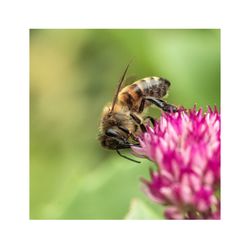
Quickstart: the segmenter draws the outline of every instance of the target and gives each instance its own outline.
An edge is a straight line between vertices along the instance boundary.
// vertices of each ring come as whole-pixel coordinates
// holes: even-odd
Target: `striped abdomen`
[[[170,85],[169,81],[160,77],[147,77],[145,78],[137,81],[132,84],[125,87],[121,90],[118,96],[119,103],[124,106],[126,106],[132,111],[137,112],[139,108],[142,98],[148,96],[157,98],[161,98],[165,96],[167,92]],[[146,106],[150,105],[147,102]]]

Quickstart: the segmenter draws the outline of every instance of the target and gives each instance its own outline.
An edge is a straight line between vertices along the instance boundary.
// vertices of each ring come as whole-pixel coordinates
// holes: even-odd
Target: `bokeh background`
[[[161,76],[167,78],[172,83],[168,99],[169,103],[191,107],[196,103],[200,108],[216,104],[220,109],[220,31],[207,29],[177,30],[73,30],[38,30],[30,30],[30,219],[162,219],[162,208],[149,200],[142,191],[140,178],[148,178],[150,168],[155,168],[152,162],[143,159],[141,164],[136,164],[119,157],[116,153],[101,148],[97,139],[100,115],[104,105],[112,100],[117,83],[121,76],[127,63],[133,58],[128,74],[127,84],[147,76]],[[159,116],[160,112],[155,108],[150,108],[149,113],[154,116]]]

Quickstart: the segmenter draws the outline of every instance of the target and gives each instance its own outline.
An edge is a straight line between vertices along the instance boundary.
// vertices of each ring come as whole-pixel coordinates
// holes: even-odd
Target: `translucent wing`
[[[116,91],[112,104],[111,111],[112,112],[114,108],[115,104],[117,100],[118,95],[121,89],[122,85],[124,81],[124,79],[126,75],[128,69],[131,62],[126,66],[126,68],[121,78]]]

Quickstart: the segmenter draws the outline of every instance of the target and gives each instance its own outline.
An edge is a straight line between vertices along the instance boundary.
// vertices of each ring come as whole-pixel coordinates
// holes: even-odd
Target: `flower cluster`
[[[151,170],[151,180],[143,180],[146,188],[146,192],[151,199],[166,206],[165,215],[166,219],[220,219],[220,119],[220,115],[215,106],[214,111],[209,107],[205,114],[202,109],[197,110],[196,107],[190,110],[181,109],[175,113],[164,113],[154,127],[147,127],[147,131],[141,136],[140,141],[141,147],[134,147],[133,150],[137,156],[146,157],[155,162],[158,167],[156,171]]]

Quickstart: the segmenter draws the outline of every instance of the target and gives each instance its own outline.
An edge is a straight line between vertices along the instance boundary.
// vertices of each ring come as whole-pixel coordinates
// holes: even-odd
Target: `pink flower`
[[[197,110],[196,107],[190,110],[181,109],[175,113],[166,113],[162,115],[159,121],[155,124],[154,128],[147,126],[147,131],[141,136],[140,141],[141,148],[133,146],[133,150],[137,156],[146,157],[157,164],[158,167],[156,171],[151,171],[151,180],[142,180],[145,184],[146,192],[152,200],[166,206],[165,213],[165,217],[169,219],[220,219],[220,199],[219,195],[220,183],[220,115],[215,106],[213,111],[209,106],[207,112],[203,113],[202,109]]]

